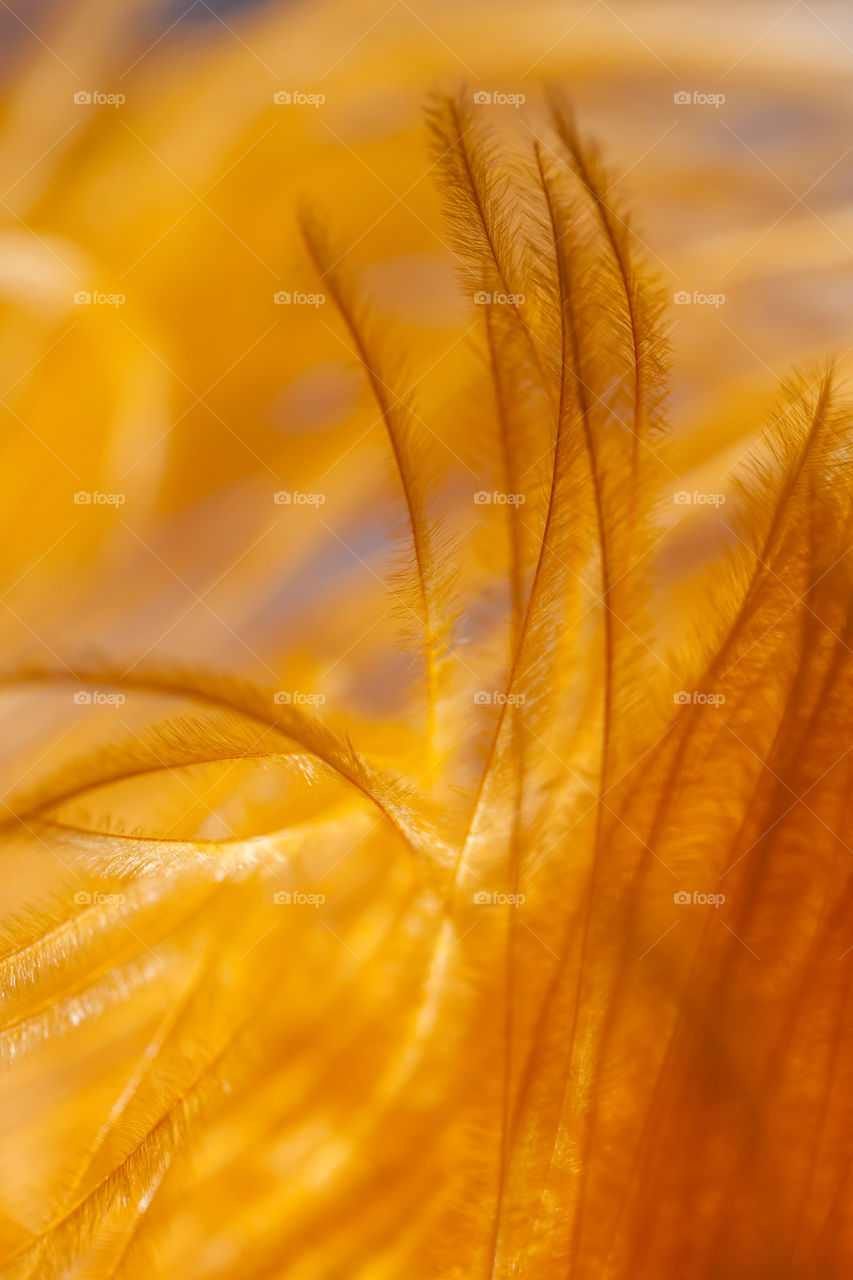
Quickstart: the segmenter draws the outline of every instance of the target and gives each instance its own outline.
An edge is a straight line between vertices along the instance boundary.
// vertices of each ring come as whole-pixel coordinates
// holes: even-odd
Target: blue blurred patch
[[[261,9],[270,3],[270,0],[197,0],[188,14],[187,11],[193,0],[170,0],[165,7],[164,14],[169,21],[174,21],[180,18],[182,14],[186,14],[186,21],[203,22],[216,22],[217,17],[223,20],[234,19],[249,11]]]

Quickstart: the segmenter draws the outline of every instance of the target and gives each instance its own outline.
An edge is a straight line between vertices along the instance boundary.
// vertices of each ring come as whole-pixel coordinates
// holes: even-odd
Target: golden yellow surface
[[[0,588],[3,822],[0,849],[0,1272],[7,1277],[280,1280],[820,1280],[850,1276],[850,785],[850,424],[841,405],[853,349],[852,20],[842,5],[358,2],[163,5],[141,0],[24,4],[0,5],[0,403],[3,447]],[[631,378],[630,309],[619,253],[658,291],[672,354],[666,432],[653,404],[659,339],[649,339],[648,384]],[[600,148],[604,169],[589,159],[613,233],[585,192],[548,105],[548,86]],[[497,275],[452,194],[464,145],[497,235]],[[512,283],[522,304],[477,304]]]

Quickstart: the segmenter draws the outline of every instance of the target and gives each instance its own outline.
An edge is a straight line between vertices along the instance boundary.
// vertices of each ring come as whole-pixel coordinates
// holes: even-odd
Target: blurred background
[[[441,411],[470,374],[472,309],[460,293],[439,218],[424,124],[425,97],[437,87],[534,96],[540,81],[555,80],[571,94],[584,129],[596,137],[632,208],[642,250],[667,294],[691,298],[671,310],[676,363],[672,412],[692,465],[726,473],[760,423],[779,377],[835,353],[846,367],[853,338],[853,140],[850,135],[853,20],[844,4],[513,4],[417,0],[263,3],[39,1],[0,10],[3,129],[0,150],[0,405],[3,417],[2,643],[7,654],[52,662],[86,650],[134,659],[207,663],[268,681],[288,662],[318,664],[331,705],[380,695],[372,669],[395,631],[384,592],[391,479],[380,427],[330,304],[274,303],[274,294],[310,295],[320,290],[298,241],[294,211],[305,204],[324,219],[340,255],[405,343],[421,412],[442,434]],[[325,506],[274,506],[273,493],[322,489]],[[514,107],[491,105],[497,121]],[[75,505],[78,492],[103,496]]]
[[[447,519],[486,562],[477,460],[460,443],[483,412],[475,308],[462,291],[443,228],[424,116],[430,92],[467,87],[497,126],[522,124],[513,103],[553,81],[572,97],[582,129],[598,140],[621,199],[632,208],[638,248],[672,304],[672,488],[727,492],[738,463],[761,429],[781,378],[835,356],[845,378],[853,356],[853,10],[839,3],[699,3],[399,0],[169,0],[14,0],[0,4],[0,648],[4,670],[30,664],[73,673],[97,664],[127,675],[149,668],[210,669],[322,700],[322,717],[379,762],[418,774],[420,727],[409,696],[417,679],[387,582],[398,565],[399,496],[383,428],[334,308],[301,246],[297,213],[307,210],[325,225],[334,256],[366,295],[400,353],[401,380],[446,466]],[[359,1108],[375,1082],[404,1096],[409,1044],[381,1075],[394,991],[382,945],[394,911],[421,887],[395,845],[391,857],[361,796],[338,824],[340,792],[264,774],[246,800],[250,768],[203,773],[196,795],[170,777],[122,807],[112,795],[112,828],[225,840],[250,817],[255,829],[276,830],[286,809],[295,848],[288,891],[333,871],[327,927],[289,920],[286,950],[302,967],[282,964],[270,895],[260,924],[226,903],[207,919],[204,943],[226,974],[285,975],[273,1005],[277,1070],[255,1130],[227,1129],[190,1199],[178,1183],[174,1257],[161,1274],[278,1274],[213,1240],[202,1257],[191,1226],[208,1215],[252,1238],[261,1197],[247,1177],[215,1178],[275,1134],[276,1107],[299,1112],[279,1121],[287,1142],[266,1171],[298,1237],[309,1197],[343,1165],[341,1132],[369,1167]],[[165,1106],[158,1094],[136,1117],[132,1071],[157,1042],[163,1010],[208,962],[181,938],[186,880],[242,875],[239,850],[184,860],[173,850],[172,906],[127,889],[135,941],[177,934],[171,952],[141,957],[135,1006],[119,988],[111,1036],[83,1021],[73,1058],[62,1040],[85,1004],[61,1005],[30,1076],[6,1075],[0,1094],[9,1198],[0,1209],[0,1248],[18,1254],[77,1190],[67,1171],[92,1151],[91,1185],[116,1165],[111,1117],[129,1112],[127,1148],[156,1124]],[[174,698],[79,705],[68,686],[2,692],[4,794],[25,792],[67,762],[172,715]],[[4,860],[3,912],[37,926],[72,881],[85,848],[35,835]],[[674,564],[659,568],[690,583],[721,540],[719,512],[668,505],[666,520],[691,522]],[[404,1182],[397,1166],[379,1171],[370,1211],[408,1225],[427,1196],[430,1167],[407,1150],[403,1209],[385,1191]],[[357,1169],[334,1221],[373,1231]],[[230,1010],[215,987],[201,1008],[214,1045]],[[164,1061],[179,1085],[197,1046],[189,1030]],[[424,1130],[414,1129],[411,1151],[425,1143],[442,1077],[430,1060]],[[48,1019],[62,968],[38,959]],[[107,826],[94,801],[66,815],[85,829]],[[347,1062],[326,1092],[306,1043],[323,1063]],[[481,745],[474,734],[459,745],[465,783]],[[315,1266],[310,1251],[289,1276],[356,1274]],[[87,934],[72,952],[86,1000]],[[486,688],[469,648],[459,678]],[[319,1078],[321,1124],[303,1102]],[[409,1133],[390,1112],[388,1149]],[[390,1257],[368,1275],[409,1274]],[[408,915],[402,956],[421,943]],[[477,638],[475,599],[463,639]],[[690,606],[703,620],[706,598],[695,590]],[[356,1025],[355,1049],[335,1036]],[[93,854],[84,874],[108,874]]]

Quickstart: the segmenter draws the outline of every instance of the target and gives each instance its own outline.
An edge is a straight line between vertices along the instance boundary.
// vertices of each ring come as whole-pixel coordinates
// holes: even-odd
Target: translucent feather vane
[[[433,93],[421,133],[437,197],[424,229],[439,242],[459,327],[450,349],[437,349],[389,306],[381,272],[359,256],[358,189],[344,208],[300,190],[274,216],[294,221],[284,325],[254,371],[287,421],[279,435],[190,378],[177,412],[218,432],[136,480],[126,441],[137,435],[152,466],[161,440],[154,406],[143,428],[131,410],[142,359],[170,349],[135,313],[90,338],[114,375],[87,463],[105,502],[80,502],[90,572],[42,590],[39,637],[4,641],[0,693],[7,712],[0,825],[0,1272],[10,1280],[339,1280],[718,1280],[841,1280],[851,1274],[853,899],[851,888],[853,419],[835,368],[818,364],[793,373],[749,433],[720,495],[708,490],[668,401],[671,367],[666,300],[613,175],[556,84],[513,112],[482,113],[471,90]],[[221,640],[201,657],[173,594],[186,587]],[[105,501],[121,468],[138,505]],[[433,281],[413,273],[414,304],[428,311]],[[227,452],[248,439],[254,461]]]

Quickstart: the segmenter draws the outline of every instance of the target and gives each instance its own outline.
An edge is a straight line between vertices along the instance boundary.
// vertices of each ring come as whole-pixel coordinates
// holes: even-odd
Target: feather
[[[118,550],[119,512],[96,512],[86,635],[66,626],[63,583],[42,604],[45,653],[4,651],[0,692],[9,709],[0,834],[4,868],[0,939],[0,1267],[12,1280],[156,1276],[379,1280],[453,1278],[846,1277],[853,1258],[847,1199],[851,1153],[850,658],[853,651],[853,424],[834,368],[792,375],[717,503],[672,501],[695,480],[691,436],[669,427],[666,310],[608,169],[554,88],[512,122],[477,110],[469,92],[432,97],[427,120],[447,244],[440,269],[459,272],[453,344],[426,354],[435,260],[417,289],[418,323],[389,322],[376,271],[330,239],[315,216],[301,218],[302,255],[336,311],[283,320],[289,339],[253,366],[267,405],[282,388],[269,368],[292,358],[330,397],[266,457],[263,432],[240,407],[254,460],[232,490],[234,429],[212,454],[211,507],[192,499],[199,460],[176,454],[145,514],[124,521],[163,587]],[[325,502],[285,504],[268,529],[255,528],[254,509],[274,478]],[[388,545],[402,548],[402,568],[381,583],[405,632],[386,627],[376,591]],[[348,370],[325,358],[326,339],[344,347],[372,401],[365,411]],[[207,608],[198,632],[180,632],[179,586]],[[143,430],[112,415],[97,446],[108,453],[124,430],[153,449]],[[228,512],[246,542],[222,574],[216,566],[231,533]],[[427,366],[411,380],[407,347]],[[193,572],[171,569],[179,546]],[[226,612],[221,648],[210,637]]]
[[[306,217],[302,221],[302,236],[316,272],[330,293],[347,329],[377,405],[389,439],[405,505],[413,567],[411,588],[401,596],[405,607],[421,623],[426,654],[428,742],[433,745],[436,730],[435,719],[440,698],[440,665],[447,648],[447,598],[452,588],[445,547],[429,511],[429,453],[423,432],[430,433],[429,425],[416,417],[403,395],[388,381],[390,360],[378,329],[339,263],[342,255],[333,256],[315,223]]]

